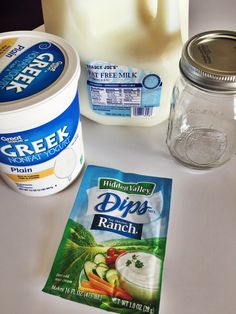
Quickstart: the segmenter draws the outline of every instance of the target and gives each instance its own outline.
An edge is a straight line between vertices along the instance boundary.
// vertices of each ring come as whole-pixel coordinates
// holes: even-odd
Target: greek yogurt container
[[[33,196],[43,196],[59,192],[68,186],[79,174],[84,164],[84,153],[80,117],[79,102],[77,89],[80,72],[80,63],[79,56],[73,48],[59,37],[46,33],[27,31],[2,33],[0,37],[0,172],[3,179],[15,190],[23,194]]]

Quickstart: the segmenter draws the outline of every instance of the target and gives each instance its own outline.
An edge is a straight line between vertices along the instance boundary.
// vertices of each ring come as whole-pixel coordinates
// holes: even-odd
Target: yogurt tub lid
[[[78,80],[80,73],[80,61],[77,52],[65,41],[59,37],[48,33],[32,31],[18,31],[3,33],[0,36],[0,118],[7,114],[12,114],[29,109],[49,101],[52,98],[64,91],[75,79]]]

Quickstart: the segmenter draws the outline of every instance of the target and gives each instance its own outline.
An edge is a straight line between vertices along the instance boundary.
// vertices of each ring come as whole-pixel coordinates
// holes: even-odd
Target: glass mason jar
[[[236,153],[236,32],[226,31],[213,31],[199,34],[190,39],[184,46],[180,63],[180,68],[181,76],[176,83],[174,87],[167,135],[167,144],[171,153],[176,159],[189,166],[202,169],[220,166],[230,159]]]

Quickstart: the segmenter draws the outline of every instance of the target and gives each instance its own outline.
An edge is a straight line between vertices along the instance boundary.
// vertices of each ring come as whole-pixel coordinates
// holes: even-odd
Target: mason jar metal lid
[[[236,32],[230,31],[209,31],[196,35],[187,41],[184,46],[180,63],[180,69],[184,76],[195,84],[205,89],[224,91],[230,91],[228,92],[236,91]]]

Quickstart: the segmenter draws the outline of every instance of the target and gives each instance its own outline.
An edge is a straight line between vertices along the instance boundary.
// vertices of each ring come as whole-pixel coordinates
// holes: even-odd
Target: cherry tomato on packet
[[[117,253],[116,249],[114,248],[109,248],[107,251],[107,255],[110,256],[112,256]]]
[[[118,256],[119,255],[123,254],[127,251],[123,250],[119,250],[118,252]]]
[[[110,265],[114,263],[114,255],[109,255],[107,256],[106,256],[105,260],[107,265]]]
[[[105,258],[106,262],[107,265],[111,265],[115,263],[116,260],[119,255],[117,254],[113,254],[115,255],[109,255]]]
[[[119,253],[118,255],[117,253],[113,255],[114,261],[115,262],[119,255]]]

